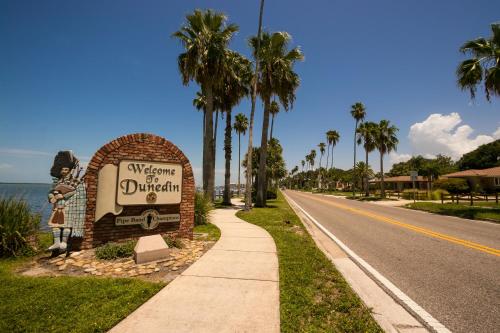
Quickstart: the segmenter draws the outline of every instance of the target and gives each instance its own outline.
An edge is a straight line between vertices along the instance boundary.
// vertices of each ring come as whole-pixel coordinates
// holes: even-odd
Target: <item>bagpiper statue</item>
[[[82,169],[79,164],[78,160],[71,151],[59,151],[55,157],[50,173],[53,178],[53,185],[48,195],[48,200],[53,206],[52,212],[47,224],[52,228],[54,243],[47,249],[55,252],[62,252],[66,251],[69,253],[70,247],[68,244],[72,237],[83,237],[86,208],[86,193],[85,184],[80,176]]]

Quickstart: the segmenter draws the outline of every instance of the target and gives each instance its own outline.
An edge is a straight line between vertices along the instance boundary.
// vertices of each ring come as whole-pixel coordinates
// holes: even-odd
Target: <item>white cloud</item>
[[[493,138],[496,140],[500,139],[500,127],[498,127],[496,131],[493,134]]]
[[[5,154],[23,156],[49,156],[53,155],[51,153],[39,151],[22,149],[2,148],[0,148],[0,154]]]
[[[479,135],[472,137],[473,130],[470,126],[465,124],[461,125],[462,119],[458,113],[452,113],[448,115],[438,114],[432,114],[422,122],[413,124],[410,128],[409,137],[413,150],[414,155],[435,156],[433,155],[442,154],[450,156],[454,159],[459,159],[462,155],[475,149],[479,146],[493,141],[495,137],[500,137],[500,127],[492,136],[488,135]]]
[[[412,156],[413,155],[407,154],[399,154],[396,152],[393,151],[389,153],[389,161],[390,165],[397,163],[408,161]]]

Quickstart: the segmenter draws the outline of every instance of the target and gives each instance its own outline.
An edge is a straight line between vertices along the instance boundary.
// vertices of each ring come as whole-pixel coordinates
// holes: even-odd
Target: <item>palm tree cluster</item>
[[[339,180],[350,183],[354,197],[357,184],[361,184],[360,188],[364,188],[365,196],[369,196],[369,180],[374,174],[369,164],[369,153],[378,150],[380,154],[381,184],[381,195],[385,197],[384,184],[383,159],[385,155],[396,149],[398,143],[397,134],[398,129],[387,120],[382,120],[378,123],[365,121],[366,115],[366,108],[362,102],[356,102],[351,106],[350,113],[355,120],[353,160],[353,169],[345,171],[340,169],[333,168],[333,152],[340,139],[340,135],[338,131],[329,129],[326,133],[326,143],[321,141],[318,145],[320,153],[319,170],[314,169],[316,151],[312,150],[301,162],[302,168],[302,172],[298,174],[298,166],[295,166],[288,174],[293,178],[300,179],[303,186],[311,186],[311,179],[315,179],[318,189],[321,191],[326,183],[329,187],[332,182]],[[365,162],[357,162],[356,157],[357,145],[362,145],[365,151]],[[327,151],[326,165],[322,167],[322,158]],[[295,182],[299,185],[299,180]]]
[[[382,120],[378,123],[372,122],[365,122],[366,113],[366,109],[362,102],[357,102],[351,106],[350,112],[355,121],[354,144],[354,163],[353,168],[354,172],[353,187],[353,197],[355,194],[355,183],[361,179],[365,191],[365,195],[369,197],[369,178],[373,175],[368,160],[369,153],[377,149],[380,154],[380,171],[381,177],[380,182],[381,196],[385,198],[383,160],[384,156],[397,148],[398,140],[396,136],[398,129],[387,120]],[[361,144],[365,150],[365,162],[356,163],[356,147]]]
[[[232,130],[238,134],[239,159],[238,172],[238,195],[240,190],[241,138],[248,130],[249,138],[247,157],[251,158],[253,150],[252,137],[255,102],[257,95],[262,99],[264,107],[263,123],[258,168],[256,206],[265,206],[268,183],[266,168],[266,162],[268,151],[268,143],[273,137],[274,120],[281,107],[286,111],[292,109],[295,98],[295,92],[301,82],[293,67],[296,62],[304,59],[299,47],[289,49],[291,37],[287,32],[261,32],[263,4],[261,0],[258,35],[249,38],[249,44],[254,59],[253,63],[243,55],[230,49],[229,44],[232,38],[239,28],[234,24],[228,24],[226,15],[212,10],[196,10],[186,16],[186,22],[172,36],[180,41],[184,50],[178,57],[178,66],[183,84],[187,85],[192,81],[198,84],[200,90],[193,101],[193,105],[203,113],[203,191],[213,202],[215,193],[215,180],[216,142],[219,113],[225,118],[224,144],[225,160],[225,181],[223,203],[230,204],[230,167],[232,151]],[[252,100],[250,120],[242,113],[238,114],[233,125],[231,115],[232,109],[240,103],[242,99],[250,96]],[[251,208],[251,176],[254,172],[252,163],[247,163],[246,207]],[[269,136],[269,119],[272,115],[271,132]]]

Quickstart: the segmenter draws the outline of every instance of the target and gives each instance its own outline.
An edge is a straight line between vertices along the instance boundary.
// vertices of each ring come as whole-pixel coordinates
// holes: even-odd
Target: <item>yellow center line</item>
[[[300,193],[297,193],[301,196],[313,199],[317,201],[323,202],[341,209],[345,210],[383,222],[395,225],[432,237],[444,240],[483,252],[497,256],[500,256],[500,249],[493,248],[477,243],[454,237],[446,234],[440,233],[421,227],[406,223],[381,215],[369,212],[368,211],[352,207],[327,200],[316,197],[314,197]]]

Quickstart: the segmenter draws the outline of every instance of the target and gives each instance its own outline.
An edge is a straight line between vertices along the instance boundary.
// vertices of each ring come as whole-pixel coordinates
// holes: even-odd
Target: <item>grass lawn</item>
[[[88,277],[84,278],[76,277],[26,277],[14,275],[11,270],[29,258],[20,259],[0,259],[0,323],[0,332],[105,332],[111,328],[162,288],[163,284],[146,282],[136,279],[119,279]]]
[[[262,227],[268,231],[275,240],[278,252],[280,281],[281,332],[383,332],[371,316],[370,311],[361,301],[326,256],[319,250],[301,222],[285,200],[282,194],[278,192],[278,200],[268,200],[269,208],[255,208],[249,212],[239,211],[237,216],[249,222]]]
[[[207,223],[207,224],[195,226],[193,231],[196,233],[204,233],[208,234],[206,240],[212,241],[216,241],[220,238],[221,232],[220,234],[220,229],[214,225],[210,223]]]
[[[497,222],[500,222],[500,207],[499,207],[493,203],[488,207],[484,207],[487,205],[475,206],[471,206],[466,204],[444,203],[417,202],[408,204],[405,207],[407,208],[426,211],[438,214],[454,216],[471,219],[482,220],[489,220]]]

